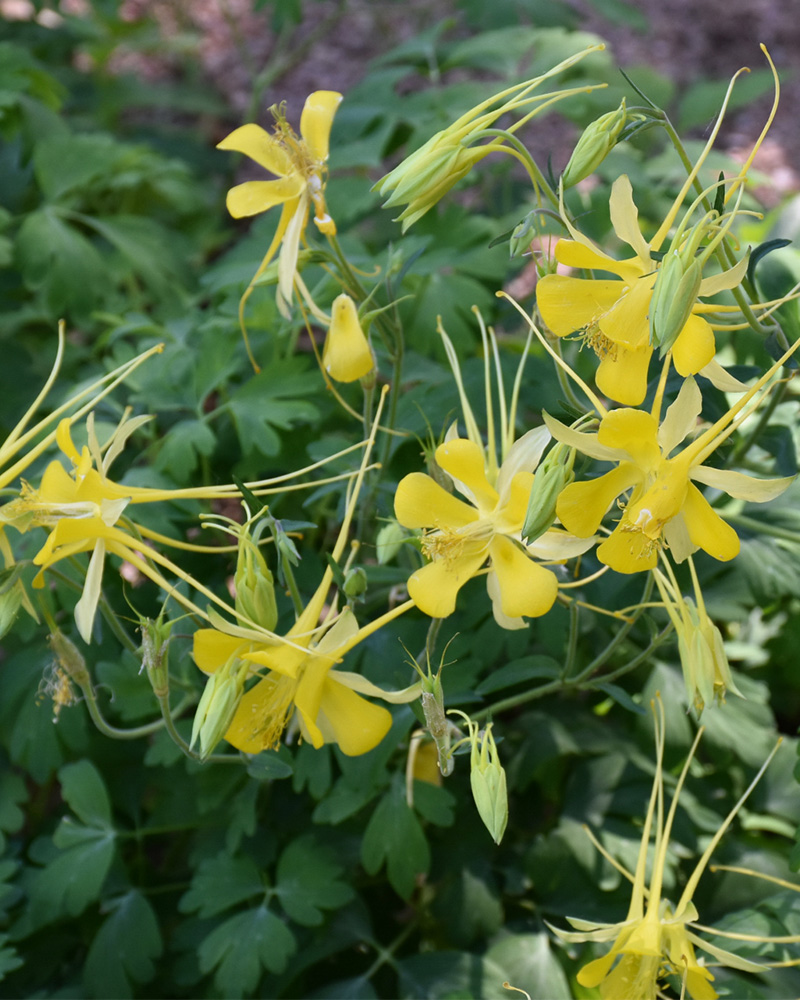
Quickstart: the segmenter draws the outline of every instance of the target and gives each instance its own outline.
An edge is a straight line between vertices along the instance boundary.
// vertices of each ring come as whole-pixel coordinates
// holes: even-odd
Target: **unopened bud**
[[[190,750],[199,739],[201,760],[206,760],[224,736],[230,726],[244,691],[244,683],[249,666],[233,656],[226,664],[209,677],[194,718],[190,744]]]
[[[492,735],[490,722],[483,732],[483,739],[479,746],[481,736],[475,723],[470,725],[471,759],[470,782],[474,800],[480,816],[496,844],[501,842],[508,820],[508,807],[506,777],[505,772],[499,761],[496,745]]]
[[[563,489],[574,480],[573,466],[575,457],[575,449],[559,442],[550,451],[534,474],[534,478],[525,519],[522,530],[522,538],[529,543],[534,541],[546,532],[555,522],[557,500]]]
[[[348,598],[357,598],[364,594],[367,588],[367,575],[365,570],[361,567],[356,567],[347,571],[344,582],[343,591]]]
[[[698,610],[691,598],[684,597],[684,610],[689,613],[683,616],[685,624],[678,632],[679,654],[689,700],[700,713],[704,707],[724,701],[727,690],[741,696],[733,680],[721,635],[717,626],[710,621],[704,609]]]
[[[90,685],[91,681],[84,658],[72,641],[59,631],[51,633],[48,640],[57,661],[58,666],[68,675],[70,679],[82,689]]]
[[[323,350],[322,363],[325,370],[333,380],[345,383],[355,381],[368,375],[375,367],[372,352],[360,324],[355,302],[348,294],[340,294],[332,304],[331,323],[327,333]]]
[[[626,123],[627,115],[624,97],[619,108],[602,116],[587,126],[577,143],[563,174],[562,181],[565,189],[573,186],[593,173],[606,157],[616,144],[619,136]]]
[[[236,596],[235,601],[236,611],[246,619],[270,631],[274,629],[278,616],[273,576],[258,546],[245,533],[240,536],[236,570],[234,578]]]
[[[526,215],[520,223],[515,227],[509,240],[509,250],[511,259],[530,253],[531,243],[539,234],[538,220],[539,210],[535,209]]]
[[[384,565],[392,561],[408,537],[407,531],[400,525],[398,521],[393,519],[385,524],[378,532],[376,542],[377,561],[380,565]]]
[[[653,347],[659,348],[662,357],[670,350],[689,319],[698,296],[702,279],[702,265],[693,255],[687,258],[687,251],[669,250],[658,272],[651,299],[649,315],[650,341]]]

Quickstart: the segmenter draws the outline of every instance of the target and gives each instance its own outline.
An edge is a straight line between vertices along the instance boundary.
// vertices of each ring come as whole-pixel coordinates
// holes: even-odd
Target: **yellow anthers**
[[[578,141],[562,176],[563,189],[570,188],[593,173],[617,143],[620,134],[627,123],[628,115],[624,97],[619,108],[600,117],[586,128]]]
[[[244,692],[244,684],[248,671],[248,664],[239,659],[235,655],[230,657],[223,667],[211,675],[206,684],[195,714],[190,743],[192,749],[199,740],[201,759],[205,760],[225,735],[235,714]]]
[[[500,844],[506,828],[508,819],[508,806],[507,787],[505,771],[500,763],[495,741],[491,731],[492,722],[481,731],[478,725],[462,712],[454,710],[449,714],[458,714],[464,718],[469,730],[466,740],[470,743],[470,781],[473,797],[480,816],[483,822],[496,844]]]
[[[375,367],[373,354],[360,323],[355,303],[349,295],[342,293],[335,299],[332,306],[331,321],[326,335],[322,359],[323,368],[333,380],[345,383],[355,381],[368,375]]]
[[[534,541],[551,528],[556,518],[556,502],[563,489],[574,480],[573,464],[576,450],[558,442],[546,456],[536,473],[521,534],[523,539],[529,543]]]
[[[53,722],[57,723],[62,709],[76,704],[79,700],[72,686],[70,677],[57,662],[52,662],[45,670],[37,692],[37,705],[46,698],[53,703]]]

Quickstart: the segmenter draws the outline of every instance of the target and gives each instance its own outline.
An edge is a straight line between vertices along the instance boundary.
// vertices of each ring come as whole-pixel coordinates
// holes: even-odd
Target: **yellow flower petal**
[[[329,138],[333,120],[337,109],[342,99],[342,95],[338,92],[321,90],[310,94],[306,100],[300,122],[300,132],[314,158],[322,162],[328,160],[329,150]]]
[[[629,178],[623,174],[614,181],[609,201],[612,226],[617,236],[633,248],[638,257],[644,262],[650,262],[650,249],[641,232],[638,219],[638,209],[633,199],[632,188]]]
[[[192,656],[199,669],[207,674],[212,674],[225,664],[237,651],[246,649],[248,644],[242,642],[241,638],[224,634],[216,629],[198,629],[194,634]]]
[[[498,580],[503,614],[509,617],[539,617],[551,609],[557,597],[558,585],[555,575],[549,570],[539,565],[510,539],[499,534],[492,541],[489,549],[492,569]]]
[[[684,377],[696,374],[702,370],[714,357],[716,349],[714,333],[708,322],[700,316],[691,315],[678,336],[673,346],[673,362],[678,373]]]
[[[331,323],[326,336],[323,352],[322,362],[325,370],[334,380],[347,383],[358,380],[374,369],[374,361],[371,350],[360,324],[355,304],[352,298],[345,294],[340,294],[334,301],[332,307]]]
[[[717,469],[704,466],[695,466],[691,472],[691,478],[704,484],[720,490],[733,497],[751,502],[767,502],[782,494],[795,480],[795,476],[770,479],[760,479],[730,470]]]
[[[474,576],[484,563],[488,554],[485,547],[478,543],[464,544],[466,552],[460,556],[435,560],[415,572],[409,579],[407,584],[409,596],[423,613],[431,617],[442,618],[452,614],[455,609],[457,595],[460,588]]]
[[[649,343],[649,321],[648,316],[656,274],[654,273],[639,277],[628,283],[628,291],[620,297],[614,306],[598,320],[600,329],[605,336],[616,343],[631,348],[640,348]]]
[[[408,528],[438,528],[445,526],[452,528],[462,527],[477,520],[479,516],[477,510],[473,507],[449,493],[429,476],[422,473],[411,473],[403,478],[398,485],[394,503],[395,515],[400,524]]]
[[[735,530],[716,513],[698,489],[690,483],[682,510],[691,541],[714,558],[723,561],[728,561],[736,556],[740,550],[740,542]]]
[[[616,349],[601,358],[595,378],[599,390],[610,398],[627,406],[638,406],[643,402],[647,391],[648,372],[652,349],[648,342],[636,349],[629,349],[622,345],[616,345]]]
[[[531,473],[522,471],[515,474],[510,484],[507,502],[498,512],[495,518],[495,528],[498,533],[506,535],[514,535],[521,531],[526,515],[535,476]]]
[[[603,419],[598,430],[598,441],[603,445],[625,451],[642,468],[654,467],[662,457],[656,440],[658,424],[654,416],[646,411],[627,408],[621,408],[609,412]]]
[[[620,261],[613,258],[596,248],[585,245],[576,241],[563,239],[557,243],[554,251],[556,259],[562,264],[575,268],[606,271],[618,275],[628,282],[643,273],[643,267],[637,256]]]
[[[441,468],[456,480],[465,485],[482,511],[492,511],[498,503],[498,493],[488,482],[485,471],[485,462],[483,449],[475,442],[467,439],[458,438],[444,443],[437,448],[435,455],[436,461]]]
[[[611,503],[623,492],[642,479],[642,474],[636,466],[628,462],[622,462],[618,467],[594,480],[572,483],[562,491],[556,505],[557,516],[567,530],[580,538],[587,538],[595,533]]]
[[[635,530],[625,530],[620,525],[597,549],[597,559],[619,573],[630,574],[653,568],[657,565],[659,545],[643,532]]]
[[[355,756],[368,752],[380,743],[392,725],[392,715],[386,708],[369,702],[345,685],[337,682],[332,675],[326,679],[316,722],[325,742],[336,742],[342,752],[349,756]]]
[[[555,274],[544,276],[537,285],[537,305],[543,321],[556,336],[566,336],[591,324],[611,308],[625,290],[624,282],[616,280],[589,280]]]
[[[229,190],[226,200],[227,209],[232,217],[241,218],[258,214],[299,195],[306,185],[298,175],[290,175],[273,181],[249,181],[238,185]]]
[[[218,149],[240,152],[251,158],[266,170],[281,178],[293,172],[293,162],[287,150],[276,137],[268,133],[256,124],[245,124],[232,132],[217,145]]]

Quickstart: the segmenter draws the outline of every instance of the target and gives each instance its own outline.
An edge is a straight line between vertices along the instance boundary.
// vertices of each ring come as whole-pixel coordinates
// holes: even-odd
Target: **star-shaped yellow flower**
[[[304,237],[309,214],[313,206],[315,224],[322,234],[336,234],[335,223],[328,213],[324,197],[331,126],[342,95],[333,91],[316,91],[307,97],[301,117],[299,137],[289,125],[281,107],[273,108],[276,124],[272,134],[255,124],[240,126],[218,144],[217,148],[243,153],[273,175],[275,179],[260,181],[247,181],[232,188],[227,195],[227,208],[234,219],[255,215],[280,205],[282,210],[274,237],[240,304],[240,321],[244,330],[243,310],[255,282],[264,272],[279,250],[277,303],[282,313],[288,316],[295,283],[298,279],[297,264],[300,244]]]

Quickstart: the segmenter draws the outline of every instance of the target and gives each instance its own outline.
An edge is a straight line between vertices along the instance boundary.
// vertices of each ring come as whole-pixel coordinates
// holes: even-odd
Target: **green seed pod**
[[[483,741],[479,749],[478,744],[480,737],[476,724],[471,725],[470,737],[472,745],[470,782],[474,800],[480,816],[496,844],[501,842],[508,820],[508,809],[506,775],[500,763],[490,723],[483,732]]]
[[[588,126],[579,139],[562,176],[563,188],[568,189],[592,174],[616,144],[619,136],[626,123],[627,113],[624,97],[619,108],[603,115]]]
[[[559,442],[548,454],[535,473],[527,511],[522,530],[522,538],[529,543],[536,540],[552,526],[556,517],[556,504],[561,491],[574,480],[573,466],[576,450]]]
[[[346,573],[343,590],[345,594],[348,598],[354,598],[359,597],[364,594],[367,588],[367,575],[365,570],[361,567],[355,567]]]
[[[169,621],[164,622],[160,615],[158,619],[140,618],[140,629],[142,636],[141,654],[143,665],[156,697],[160,699],[166,696],[169,691],[168,648],[170,634],[173,622]]]

